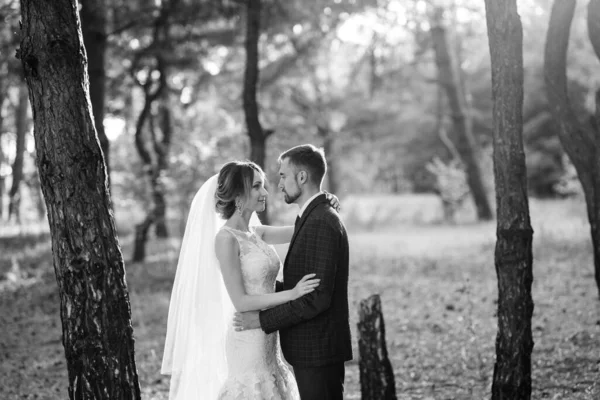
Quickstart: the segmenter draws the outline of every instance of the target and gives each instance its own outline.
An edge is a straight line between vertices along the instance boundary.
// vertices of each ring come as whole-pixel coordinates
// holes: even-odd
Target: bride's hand
[[[341,209],[339,199],[336,195],[326,192],[326,197],[330,204],[335,210],[339,212]]]
[[[315,290],[315,288],[319,285],[320,279],[311,279],[317,274],[311,273],[312,274],[305,275],[297,284],[292,291],[293,298],[294,300]]]

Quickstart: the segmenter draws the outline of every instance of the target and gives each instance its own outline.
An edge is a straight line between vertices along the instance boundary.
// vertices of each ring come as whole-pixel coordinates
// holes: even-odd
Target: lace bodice
[[[219,394],[218,400],[300,400],[296,382],[288,366],[284,363],[281,353],[278,333],[266,334],[260,329],[256,329],[238,332],[230,327],[226,340],[226,350],[228,366],[228,377]],[[244,286],[247,294],[253,295],[273,293],[275,289],[275,281],[282,263],[273,247],[264,242],[252,227],[250,232],[244,232],[225,226],[222,228],[229,232],[237,239],[240,250],[239,255]]]
[[[272,246],[263,241],[252,226],[250,232],[245,232],[225,226],[223,228],[236,237],[240,248],[240,257],[241,267],[245,289],[247,294],[261,294],[272,293],[274,290],[275,281],[281,265],[280,259]]]

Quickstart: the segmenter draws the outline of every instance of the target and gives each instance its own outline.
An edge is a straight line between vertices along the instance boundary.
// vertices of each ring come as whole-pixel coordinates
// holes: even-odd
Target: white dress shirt
[[[297,216],[301,218],[303,213],[309,205],[314,199],[320,195],[324,193],[325,192],[320,191],[308,199],[303,205],[300,210]]]

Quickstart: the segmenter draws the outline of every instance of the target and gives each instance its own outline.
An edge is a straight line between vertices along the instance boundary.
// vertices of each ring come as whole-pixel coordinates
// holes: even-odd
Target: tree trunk
[[[148,178],[148,182],[152,200],[152,205],[145,218],[142,222],[136,225],[135,230],[135,236],[132,262],[141,262],[145,260],[145,248],[147,241],[147,235],[150,228],[156,220],[156,199],[161,197],[157,193],[157,180],[156,169],[153,163],[150,153],[146,147],[142,134],[146,120],[151,112],[151,108],[153,100],[160,93],[155,93],[156,96],[146,93],[146,100],[137,122],[135,136],[135,144],[139,155],[142,160],[144,171]]]
[[[25,144],[28,128],[28,111],[29,105],[27,88],[25,83],[19,84],[19,98],[16,113],[15,111],[16,147],[15,159],[12,168],[12,182],[9,194],[9,202],[8,213],[9,219],[14,218],[20,222],[20,205],[21,195],[20,190],[23,179],[23,167],[25,151]]]
[[[168,109],[168,67],[164,52],[169,43],[169,18],[171,13],[178,5],[178,0],[172,0],[163,4],[162,8],[154,24],[153,41],[151,45],[157,48],[152,50],[155,54],[155,70],[158,74],[157,82],[150,72],[145,82],[137,81],[135,70],[131,73],[144,91],[145,103],[136,123],[135,138],[135,145],[143,164],[144,171],[148,178],[152,206],[145,219],[136,226],[133,256],[133,262],[142,262],[145,258],[145,248],[150,227],[154,224],[158,237],[169,237],[166,222],[166,203],[164,190],[163,177],[168,164],[168,152],[171,142],[172,130],[171,115]],[[160,128],[162,135],[160,141],[157,137],[153,111],[153,103],[160,98]],[[143,136],[144,128],[148,124],[153,153],[148,149],[146,141]]]
[[[531,398],[531,355],[533,344],[531,325],[533,302],[531,294],[532,275],[532,244],[533,232],[530,222],[527,193],[526,168],[522,136],[523,80],[522,27],[515,0],[485,0],[487,24],[492,71],[494,170],[496,186],[497,218],[497,239],[495,251],[495,264],[498,281],[498,331],[496,341],[496,361],[494,367],[492,390],[492,399],[520,400]]]
[[[24,69],[33,111],[37,166],[48,211],[48,217],[52,240],[53,260],[61,301],[61,317],[69,383],[68,393],[70,399],[141,399],[134,354],[133,328],[123,260],[112,215],[109,195],[106,184],[106,170],[91,116],[86,81],[86,57],[79,28],[77,0],[55,0],[51,1],[21,0],[22,24],[21,48],[18,52]]]
[[[600,133],[591,126],[581,123],[578,119],[570,103],[567,90],[566,62],[570,29],[576,5],[576,0],[562,0],[555,1],[552,9],[546,41],[545,56],[545,82],[548,102],[559,128],[559,139],[567,155],[575,167],[584,192],[590,226],[594,257],[595,278],[598,291],[600,296]],[[599,54],[598,22],[600,17],[600,2],[596,0],[591,0],[588,9],[588,24],[590,38],[597,55]],[[596,98],[596,109],[600,108],[599,97],[597,93]],[[595,121],[600,121],[597,111]]]
[[[384,320],[379,295],[374,295],[360,302],[359,309],[359,316],[358,329],[359,337],[358,341],[359,351],[359,364],[360,380],[362,400],[396,400],[395,380],[393,370],[389,359],[386,345]]]
[[[168,166],[168,149],[169,151],[172,135],[172,129],[171,114],[168,99],[168,95],[164,95],[160,107],[160,130],[163,136],[159,142],[155,136],[153,136],[154,149],[157,156],[156,174],[157,173],[155,189],[153,197],[156,211],[156,218],[155,227],[157,237],[162,238],[168,238],[169,236],[166,220],[166,209],[165,190],[163,180],[165,172]]]
[[[2,142],[1,140],[4,133],[3,126],[4,122],[3,113],[3,107],[6,96],[5,92],[5,88],[2,81],[2,79],[0,76],[0,167],[4,162],[4,150],[2,147]],[[4,193],[5,179],[1,173],[0,175],[0,220],[4,219]]]
[[[258,44],[260,36],[261,26],[261,16],[262,0],[249,0],[247,4],[246,39],[245,38],[246,64],[244,77],[243,96],[243,105],[245,116],[245,120],[250,141],[251,152],[250,156],[250,160],[256,163],[264,170],[265,168],[266,140],[272,131],[263,129],[259,119],[259,112],[257,98],[257,86],[259,78],[259,57]],[[260,219],[263,224],[269,224],[267,208],[265,211],[258,214]]]
[[[105,95],[106,79],[105,64],[107,43],[106,20],[106,11],[107,5],[105,0],[80,0],[81,5],[80,16],[84,43],[86,50],[88,61],[89,89],[95,125],[98,137],[102,150],[107,171],[107,182],[110,189],[110,178],[109,141],[105,133],[103,122],[105,112]]]
[[[44,221],[47,215],[46,208],[40,182],[39,171],[35,170],[32,178],[31,187],[32,193],[34,193],[34,197],[35,205],[39,221]]]
[[[171,138],[171,131],[170,114],[167,115],[167,129],[163,123],[162,141],[157,140],[152,108],[154,101],[160,97],[166,89],[167,82],[164,59],[159,55],[157,59],[157,68],[160,73],[158,85],[154,92],[149,91],[152,84],[151,78],[143,85],[145,96],[145,103],[136,123],[135,142],[136,148],[142,161],[145,174],[147,175],[152,205],[145,218],[140,224],[136,225],[133,255],[132,262],[142,262],[145,258],[145,248],[147,241],[147,235],[151,226],[155,224],[157,233],[165,237],[169,237],[165,222],[166,204],[163,185],[161,179],[167,164],[167,153]],[[154,160],[147,146],[143,136],[144,128],[148,124],[156,160]]]
[[[323,150],[327,159],[327,165],[328,187],[329,192],[334,194],[338,194],[337,175],[335,157],[333,153],[333,142],[332,133],[330,129],[326,127],[321,126],[317,126],[317,130],[318,134],[323,141]]]
[[[472,134],[471,125],[465,112],[465,107],[458,76],[453,67],[449,50],[448,41],[442,19],[442,10],[437,9],[433,18],[431,32],[440,85],[445,89],[452,115],[454,135],[457,149],[464,164],[468,184],[476,207],[479,220],[490,220],[493,216],[486,192],[482,177],[481,169],[478,158],[478,146]]]

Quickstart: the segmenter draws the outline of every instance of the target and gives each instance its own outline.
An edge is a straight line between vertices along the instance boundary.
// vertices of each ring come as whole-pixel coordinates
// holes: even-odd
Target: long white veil
[[[192,202],[181,247],[169,309],[167,331],[161,373],[171,375],[169,400],[216,399],[219,391],[227,376],[227,365],[225,353],[225,339],[228,325],[232,322],[234,309],[225,287],[214,248],[215,236],[225,222],[215,211],[215,192],[217,185],[217,174],[204,183],[195,196]]]

